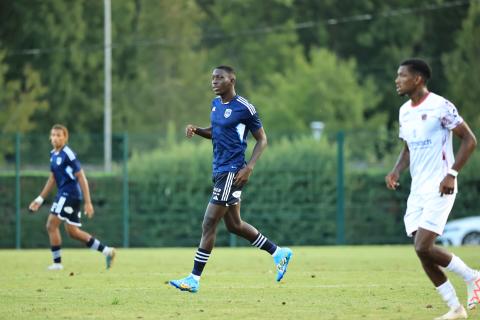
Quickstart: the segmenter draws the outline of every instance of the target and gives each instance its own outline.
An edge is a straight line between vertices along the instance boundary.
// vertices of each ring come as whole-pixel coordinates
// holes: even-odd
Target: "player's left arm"
[[[94,209],[91,200],[89,187],[87,179],[83,170],[84,169],[80,169],[79,171],[75,173],[75,175],[78,181],[83,194],[84,200],[84,207],[85,213],[89,218],[93,217],[94,211]]]
[[[241,186],[245,184],[248,180],[253,171],[257,161],[267,146],[267,136],[262,126],[259,129],[252,133],[253,137],[257,140],[253,150],[252,155],[246,166],[239,171],[236,175],[234,179],[234,185]]]
[[[460,147],[456,154],[454,163],[451,168],[452,169],[457,172],[461,170],[475,149],[477,144],[477,141],[475,136],[466,122],[464,121],[454,128],[452,130],[455,136],[457,136],[461,141]],[[440,194],[451,194],[454,192],[455,182],[455,176],[451,174],[447,174],[440,184]]]

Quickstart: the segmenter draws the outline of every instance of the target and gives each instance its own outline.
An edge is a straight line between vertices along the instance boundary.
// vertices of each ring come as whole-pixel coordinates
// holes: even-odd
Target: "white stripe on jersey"
[[[251,104],[245,99],[244,98],[239,96],[238,99],[238,101],[247,107],[252,115],[256,113],[255,107]]]
[[[245,134],[245,128],[246,128],[245,124],[239,123],[236,127],[237,132],[239,136],[240,141],[243,142],[244,132]]]
[[[73,176],[73,171],[72,167],[68,166],[67,166],[65,170],[65,171],[69,176],[72,180],[76,180],[74,174]]]
[[[63,150],[67,155],[71,161],[75,160],[76,157],[75,156],[74,152],[67,146],[65,146]]]
[[[251,104],[244,98],[240,96],[237,96],[237,100],[242,104],[248,108],[251,114],[252,115],[256,113],[255,107]]]

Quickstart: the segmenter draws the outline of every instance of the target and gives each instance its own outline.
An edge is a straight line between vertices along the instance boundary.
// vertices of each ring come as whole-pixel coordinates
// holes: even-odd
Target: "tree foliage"
[[[480,99],[480,92],[475,89],[476,84],[480,83],[480,65],[479,61],[480,53],[480,3],[473,2],[468,13],[468,17],[464,20],[461,31],[457,33],[455,50],[449,54],[444,55],[443,60],[445,66],[447,79],[449,80],[448,97],[457,105],[460,113],[473,128],[480,128],[480,114],[478,111],[478,106]]]
[[[433,65],[434,74],[430,88],[442,94],[446,89],[466,110],[466,114],[474,117],[472,103],[476,101],[475,90],[460,94],[466,83],[474,83],[479,72],[467,72],[478,67],[478,36],[479,19],[472,16],[479,3],[475,1],[462,3],[440,0],[428,4],[412,0],[383,1],[379,0],[346,1],[284,0],[185,0],[177,1],[125,0],[112,2],[113,98],[113,130],[117,132],[164,132],[169,125],[179,131],[188,122],[208,124],[209,101],[213,96],[209,84],[212,67],[221,64],[231,64],[238,70],[238,92],[255,100],[271,130],[278,132],[307,131],[309,121],[316,119],[329,121],[327,128],[351,128],[368,124],[394,125],[402,99],[396,96],[393,81],[398,63],[409,56],[423,56]],[[3,73],[5,81],[20,81],[38,76],[38,82],[45,91],[35,100],[47,102],[50,108],[37,108],[28,115],[30,129],[45,132],[55,122],[65,123],[74,132],[103,132],[104,74],[103,2],[84,0],[69,2],[61,0],[39,1],[0,1],[0,46],[6,53],[4,63],[9,69]],[[306,107],[320,101],[314,108]]]
[[[17,133],[15,132],[25,133],[35,129],[36,124],[32,120],[32,116],[35,112],[48,110],[48,103],[43,99],[46,89],[41,83],[39,74],[28,65],[24,67],[21,79],[13,80],[8,80],[6,76],[8,71],[8,67],[3,61],[5,54],[0,51],[0,123],[1,133]]]
[[[310,63],[301,55],[296,55],[294,62],[294,67],[287,71],[284,75],[279,73],[271,74],[266,85],[260,87],[253,96],[252,102],[257,104],[267,129],[277,134],[286,133],[291,134],[306,133],[310,132],[310,122],[315,121],[321,121],[325,123],[326,129],[332,132],[347,129],[358,128],[365,125],[365,112],[370,108],[374,108],[379,100],[372,81],[366,81],[363,86],[358,81],[356,71],[356,64],[354,60],[343,61],[326,49],[312,51]]]

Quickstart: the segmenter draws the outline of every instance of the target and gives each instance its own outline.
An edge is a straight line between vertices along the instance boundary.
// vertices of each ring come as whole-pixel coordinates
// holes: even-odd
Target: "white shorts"
[[[415,195],[410,194],[407,203],[406,213],[404,217],[404,221],[407,235],[411,237],[414,232],[421,228],[434,232],[439,235],[442,234],[449,215],[454,204],[456,194],[446,195],[440,196],[440,193],[431,193],[427,194]]]

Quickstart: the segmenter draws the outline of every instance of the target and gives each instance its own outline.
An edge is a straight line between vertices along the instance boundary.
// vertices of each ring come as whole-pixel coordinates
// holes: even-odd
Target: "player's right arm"
[[[38,210],[43,203],[45,198],[46,198],[54,186],[55,184],[55,180],[52,172],[50,172],[49,178],[48,178],[46,183],[39,196],[30,203],[29,208],[30,211],[35,212]]]
[[[400,177],[400,175],[405,169],[409,167],[410,162],[410,158],[409,149],[407,143],[405,142],[396,163],[394,167],[390,173],[386,175],[385,179],[386,185],[388,189],[394,190],[400,185],[398,181]]]
[[[204,128],[200,128],[190,124],[186,126],[186,137],[189,138],[193,137],[195,134],[207,139],[212,139],[212,127]]]

